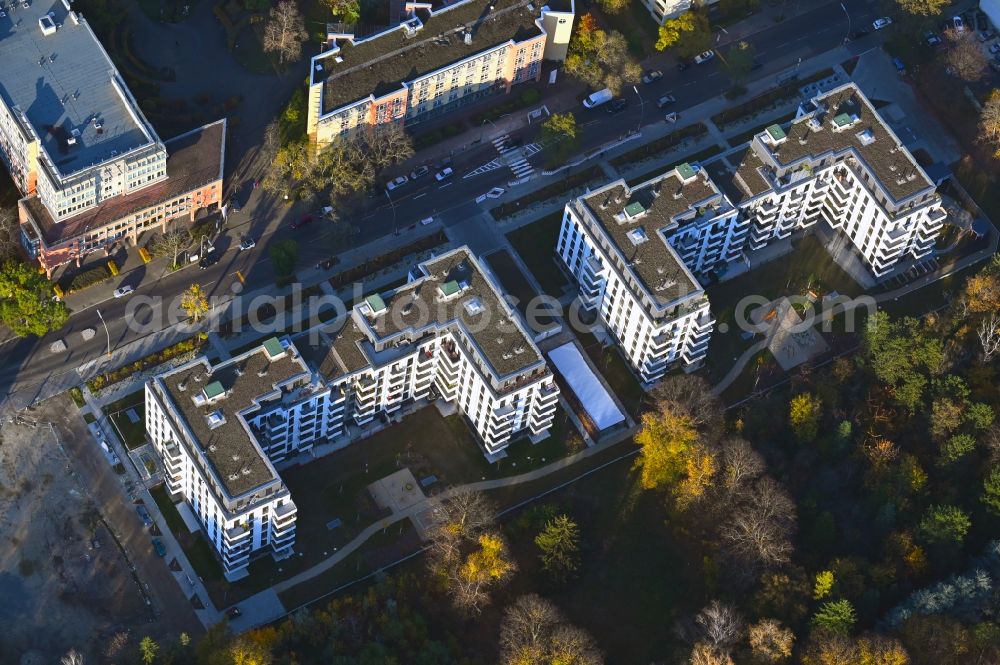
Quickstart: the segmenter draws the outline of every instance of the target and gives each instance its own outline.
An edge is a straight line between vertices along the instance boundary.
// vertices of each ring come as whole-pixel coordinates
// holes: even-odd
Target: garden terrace
[[[415,36],[407,37],[407,26],[402,24],[356,43],[344,39],[336,55],[315,60],[317,67],[324,67],[324,74],[316,72],[313,76],[325,76],[322,113],[327,113],[372,94],[376,97],[401,89],[404,83],[509,41],[520,42],[543,33],[536,23],[537,13],[528,9],[525,0],[468,0],[436,11],[418,10],[416,18],[422,23]],[[471,43],[466,44],[460,33],[468,29],[472,34]]]
[[[631,189],[622,181],[610,184],[578,200],[602,226],[606,235],[614,244],[623,261],[640,281],[653,299],[662,306],[702,289],[670,247],[664,234],[702,215],[701,208],[723,204],[723,197],[704,171],[696,172],[689,164],[685,163],[659,177]]]
[[[754,150],[748,147],[745,151],[733,177],[734,188],[726,188],[733,201],[739,204],[743,201],[765,193],[771,190],[771,186],[760,170],[765,166]]]
[[[856,86],[848,84],[814,100],[818,109],[794,121],[785,135],[775,139],[766,130],[753,139],[755,148],[781,168],[789,168],[803,160],[818,161],[830,156],[840,158],[851,152],[867,167],[889,195],[897,203],[934,188],[926,174]]]

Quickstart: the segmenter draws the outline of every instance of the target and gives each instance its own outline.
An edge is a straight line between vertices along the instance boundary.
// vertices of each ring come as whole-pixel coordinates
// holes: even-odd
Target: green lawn
[[[168,527],[181,546],[183,551],[198,575],[205,581],[207,589],[214,599],[213,589],[225,584],[222,568],[211,545],[200,530],[193,533],[189,531],[176,506],[171,500],[164,484],[150,489],[150,493],[167,523]]]
[[[532,273],[545,293],[558,298],[569,283],[565,275],[556,263],[557,259],[555,252],[563,214],[559,211],[509,233],[508,238],[524,263]]]
[[[177,536],[188,533],[187,527],[180,514],[175,504],[171,500],[165,485],[162,484],[150,489],[150,493],[167,523],[169,529]]]
[[[144,391],[141,389],[117,401],[103,407],[104,412],[112,422],[127,448],[132,450],[146,443],[144,400]],[[138,417],[138,422],[132,423],[126,411],[133,409]]]

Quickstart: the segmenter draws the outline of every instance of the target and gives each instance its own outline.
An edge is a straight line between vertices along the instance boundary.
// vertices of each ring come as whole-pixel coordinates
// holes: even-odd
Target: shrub
[[[107,265],[102,264],[68,277],[64,276],[63,280],[59,285],[65,293],[73,293],[106,281],[110,279],[112,275]]]
[[[78,408],[83,408],[86,403],[83,396],[82,391],[79,387],[73,387],[68,391],[71,397]]]

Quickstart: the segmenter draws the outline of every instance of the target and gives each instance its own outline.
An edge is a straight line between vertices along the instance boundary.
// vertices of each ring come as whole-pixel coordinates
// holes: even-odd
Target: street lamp
[[[394,235],[398,236],[399,234],[397,223],[397,217],[396,210],[395,206],[388,189],[385,189],[385,194],[390,203],[392,210],[393,217]]]
[[[481,127],[484,127],[488,122],[492,126],[495,131],[499,132],[498,128],[493,121],[488,118],[484,118],[483,123],[481,123]],[[481,131],[480,142],[482,142],[485,133]]]
[[[107,339],[107,355],[110,359],[111,356],[110,335],[108,328],[100,310],[95,310],[104,327],[106,333]]]
[[[848,21],[848,26],[847,35],[845,36],[844,43],[846,44],[850,38],[852,21],[851,16],[848,11],[844,3],[841,1],[840,6],[844,12],[847,17]]]
[[[644,112],[644,101],[636,85],[632,85],[633,89],[639,100],[640,106],[640,113],[639,120],[637,128],[637,133],[641,132],[641,129]]]

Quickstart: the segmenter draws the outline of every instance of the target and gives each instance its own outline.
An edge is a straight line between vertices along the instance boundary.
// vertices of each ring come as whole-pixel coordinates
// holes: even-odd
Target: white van
[[[589,109],[595,108],[609,101],[613,98],[613,94],[609,89],[605,88],[590,95],[582,102],[584,106]]]

